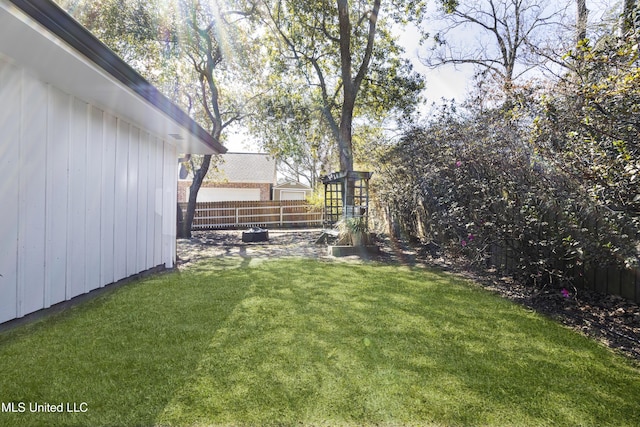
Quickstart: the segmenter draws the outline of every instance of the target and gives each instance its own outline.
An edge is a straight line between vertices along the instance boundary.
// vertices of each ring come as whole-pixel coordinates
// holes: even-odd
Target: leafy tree
[[[233,123],[242,119],[244,114],[240,105],[234,103],[230,97],[226,99],[229,110],[222,110],[221,81],[228,77],[225,73],[237,58],[231,53],[239,51],[237,43],[240,38],[238,24],[233,19],[250,17],[252,13],[251,6],[241,2],[234,5],[239,9],[226,9],[217,1],[202,2],[198,0],[181,0],[181,11],[185,24],[182,36],[182,48],[191,65],[198,85],[197,98],[201,113],[210,127],[210,133],[214,140],[221,141],[223,130]],[[205,155],[197,165],[192,156],[191,163],[193,178],[190,188],[187,210],[185,215],[182,234],[185,238],[191,236],[191,228],[194,217],[198,192],[210,168],[212,155]],[[232,72],[240,74],[240,68],[234,68]]]
[[[629,33],[624,39],[611,36],[601,40],[593,47],[585,43],[567,57],[567,61],[579,61],[581,65],[575,69],[574,73],[554,86],[553,92],[543,99],[541,115],[536,122],[535,142],[541,150],[554,153],[557,160],[569,166],[568,170],[583,183],[593,198],[637,228],[640,223],[640,150],[638,143],[640,136],[640,69],[638,65],[638,55],[633,34]]]
[[[223,131],[231,124],[242,119],[253,96],[250,91],[232,90],[242,86],[241,79],[252,79],[251,72],[253,63],[249,51],[252,45],[251,33],[245,22],[252,16],[253,4],[240,0],[222,3],[217,1],[181,0],[175,3],[156,0],[101,0],[88,2],[83,0],[60,0],[61,5],[67,9],[92,32],[149,80],[158,86],[207,130],[216,141],[221,142],[223,138]],[[212,163],[212,155],[188,157],[193,178],[183,230],[178,230],[179,235],[190,237],[198,191]]]
[[[354,157],[353,148],[354,120],[363,119],[381,121],[390,114],[408,115],[417,103],[423,83],[420,77],[412,71],[409,62],[401,58],[402,49],[397,45],[391,30],[393,24],[406,24],[410,19],[419,18],[425,2],[415,0],[391,3],[374,0],[300,2],[292,0],[264,0],[261,4],[264,20],[269,29],[270,74],[276,81],[270,103],[277,116],[287,115],[284,132],[291,135],[306,127],[301,126],[310,118],[315,121],[321,118],[324,123],[315,125],[315,129],[326,128],[337,145],[340,170],[353,171]],[[297,139],[287,137],[285,144]]]
[[[331,132],[314,102],[307,94],[306,83],[299,81],[296,85],[294,77],[289,78],[287,87],[279,87],[284,82],[281,75],[274,73],[266,78],[267,89],[257,101],[257,114],[252,115],[247,122],[251,133],[261,141],[263,147],[278,160],[278,168],[280,173],[295,181],[305,181],[314,189],[320,176],[330,172],[336,161],[334,142]]]
[[[94,1],[78,0],[57,0],[57,2],[98,38],[130,65],[177,103],[180,99],[174,95],[180,91],[178,75],[181,74],[180,65],[180,57],[177,51],[177,15],[172,6],[158,0],[98,0]]]

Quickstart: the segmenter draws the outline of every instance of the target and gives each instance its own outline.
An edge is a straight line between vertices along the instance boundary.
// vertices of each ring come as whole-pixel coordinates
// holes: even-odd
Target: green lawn
[[[450,275],[393,266],[320,262],[311,260],[278,260],[246,265],[234,260],[215,260],[181,273],[171,273],[136,282],[47,320],[0,335],[0,400],[6,408],[0,415],[0,426],[75,425],[83,426],[224,425],[408,425],[640,426],[640,371],[638,365],[557,324]],[[29,403],[86,403],[86,413],[30,413]],[[26,404],[24,413],[6,413],[9,402]]]

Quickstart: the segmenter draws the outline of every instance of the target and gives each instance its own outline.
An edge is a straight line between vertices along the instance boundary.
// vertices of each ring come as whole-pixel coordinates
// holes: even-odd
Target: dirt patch
[[[242,242],[242,231],[232,230],[226,231],[207,231],[193,232],[191,239],[178,239],[177,252],[179,269],[185,268],[191,263],[210,258],[233,256],[258,259],[267,258],[299,257],[318,258],[328,257],[326,245],[316,245],[315,241],[321,234],[321,230],[269,230],[269,242],[252,242],[248,243]]]
[[[191,239],[177,239],[178,269],[184,269],[192,263],[205,259],[232,256],[255,259],[267,259],[293,257],[298,257],[355,262],[366,262],[370,261],[387,262],[398,262],[404,264],[416,264],[416,252],[410,248],[400,249],[392,247],[391,242],[387,239],[381,239],[376,242],[381,248],[380,253],[372,255],[365,259],[358,256],[350,256],[338,258],[328,255],[328,247],[326,243],[315,243],[324,233],[319,229],[296,229],[292,230],[269,230],[269,242],[242,242],[242,230],[206,231],[193,232]]]
[[[588,290],[570,289],[563,294],[560,288],[534,288],[520,284],[508,277],[501,277],[496,272],[471,270],[462,260],[454,260],[433,256],[404,243],[386,238],[377,240],[381,249],[380,254],[365,259],[355,256],[336,258],[328,255],[326,244],[315,244],[323,231],[316,229],[298,230],[269,230],[269,242],[242,243],[242,231],[212,231],[194,232],[192,239],[179,239],[177,244],[178,268],[183,269],[195,262],[212,258],[233,257],[256,260],[292,257],[300,257],[349,262],[381,262],[435,268],[453,273],[473,280],[485,288],[513,301],[552,318],[583,334],[594,338],[640,362],[640,306],[617,296],[609,296]]]

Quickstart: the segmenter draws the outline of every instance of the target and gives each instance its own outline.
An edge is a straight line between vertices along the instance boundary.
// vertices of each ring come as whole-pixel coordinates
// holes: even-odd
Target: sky
[[[426,88],[424,94],[429,105],[433,102],[439,103],[442,98],[447,100],[454,99],[459,102],[464,100],[473,75],[473,70],[471,66],[461,67],[445,66],[434,69],[425,66],[419,59],[421,52],[424,53],[426,47],[419,46],[417,40],[421,37],[413,31],[405,31],[399,37],[399,42],[406,50],[405,56],[412,62],[415,71],[421,74],[426,79]]]
[[[453,99],[459,102],[464,101],[473,72],[470,67],[454,69],[453,65],[435,69],[431,69],[423,65],[419,59],[419,50],[425,48],[420,48],[417,43],[419,36],[411,31],[407,31],[399,36],[400,44],[406,48],[406,57],[411,60],[415,71],[424,76],[426,80],[426,88],[424,94],[427,101],[426,104],[429,105],[433,102],[440,103],[441,98],[448,100]],[[257,144],[251,142],[251,136],[242,131],[242,129],[231,129],[227,134],[227,140],[225,145],[230,152],[259,152],[260,149]]]
[[[418,46],[419,35],[416,30],[409,30],[399,34],[399,43],[406,49],[405,57],[412,61],[415,70],[426,78],[426,88],[424,94],[426,100],[424,110],[428,110],[432,103],[440,104],[442,99],[449,100],[454,99],[459,103],[465,100],[467,93],[471,90],[473,71],[473,67],[469,66],[461,67],[454,67],[449,65],[433,69],[422,64],[419,58],[421,52],[427,48]],[[587,6],[589,10],[589,21],[592,26],[596,26],[602,19],[604,15],[621,9],[620,0],[587,0]],[[251,143],[251,137],[237,128],[226,135],[228,139],[225,145],[231,152],[255,152],[260,150],[256,143]],[[473,34],[465,34],[468,40],[472,40],[477,36]],[[575,12],[569,10],[570,14]]]

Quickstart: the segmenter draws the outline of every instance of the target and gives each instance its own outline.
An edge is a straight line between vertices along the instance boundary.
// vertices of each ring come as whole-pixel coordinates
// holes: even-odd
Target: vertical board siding
[[[101,272],[100,277],[100,287],[115,282],[114,267],[114,225],[116,208],[115,203],[116,159],[117,118],[104,112],[103,117],[104,123],[104,132],[103,149],[101,157],[102,167],[102,180],[101,185],[102,193],[100,241]]]
[[[146,225],[147,213],[147,199],[146,194],[149,168],[148,164],[149,160],[149,135],[145,132],[141,132],[140,136],[139,151],[139,169],[137,195],[137,223],[136,227],[137,235],[137,241],[136,270],[141,271],[145,269],[147,248],[148,243],[147,238],[147,229]]]
[[[128,168],[127,197],[126,204],[127,218],[126,216],[127,227],[126,272],[128,276],[135,274],[137,267],[137,215],[138,185],[140,132],[138,128],[131,126],[130,131]]]
[[[154,264],[158,265],[163,262],[162,255],[162,228],[163,224],[162,219],[163,205],[162,201],[163,193],[163,189],[162,184],[164,176],[163,168],[164,164],[164,152],[161,141],[156,139],[156,156],[155,175],[156,179],[155,194],[155,219],[154,224],[155,228],[154,237]]]
[[[102,110],[95,107],[90,107],[89,118],[89,127],[86,157],[86,179],[85,183],[86,193],[86,210],[85,255],[85,292],[96,289],[100,287],[101,259],[101,232],[102,196],[100,191],[102,180],[102,163],[101,158],[103,150],[104,119]]]
[[[155,244],[154,240],[155,232],[155,201],[156,179],[156,160],[158,148],[157,146],[157,142],[153,136],[149,136],[148,145],[149,154],[148,161],[147,187],[146,191],[147,205],[146,231],[147,239],[145,265],[157,265],[154,261],[154,248]]]
[[[45,287],[45,307],[64,301],[66,296],[64,287],[58,285],[66,282],[67,223],[68,207],[67,203],[69,187],[68,173],[71,97],[50,86],[49,91],[48,125],[46,153],[47,159],[46,234]]]
[[[119,119],[118,118],[117,123],[116,154],[115,171],[115,186],[114,205],[115,209],[114,228],[114,281],[120,280],[126,277],[126,271],[127,219],[128,158],[129,148],[129,124]]]
[[[20,159],[19,204],[20,213],[18,231],[19,248],[18,253],[18,287],[20,291],[18,298],[18,315],[24,315],[44,307],[45,226],[46,178],[46,152],[48,89],[45,84],[35,79],[23,78],[23,86],[21,104],[21,116],[22,122],[20,140]]]
[[[176,251],[176,236],[177,198],[177,181],[178,177],[177,168],[177,155],[176,148],[164,142],[163,182],[167,183],[171,182],[175,185],[163,185],[162,216],[162,240],[163,248],[162,261],[167,267],[172,268],[174,264]]]
[[[85,246],[86,220],[86,196],[87,188],[85,184],[87,166],[86,160],[88,129],[88,117],[89,105],[79,100],[74,98],[72,102],[71,115],[71,134],[69,148],[69,181],[68,206],[69,212],[68,219],[67,262],[67,285],[66,300],[85,293],[85,271],[84,264],[86,252]]]
[[[0,150],[0,169],[4,177],[0,182],[0,198],[2,202],[0,226],[0,239],[3,245],[2,256],[0,256],[0,279],[0,323],[17,317],[17,269],[18,229],[19,211],[18,207],[20,166],[19,162],[20,108],[4,108],[0,113],[0,128],[3,140]],[[19,71],[0,57],[0,105],[9,105],[16,106],[20,105],[21,93],[20,75]]]
[[[3,251],[0,261],[0,323],[25,315],[163,264],[172,268],[175,258],[175,239],[177,155],[175,147],[118,117],[47,84],[0,57],[0,130],[3,136],[0,149],[0,168],[5,178],[0,185],[2,205],[0,227]]]

